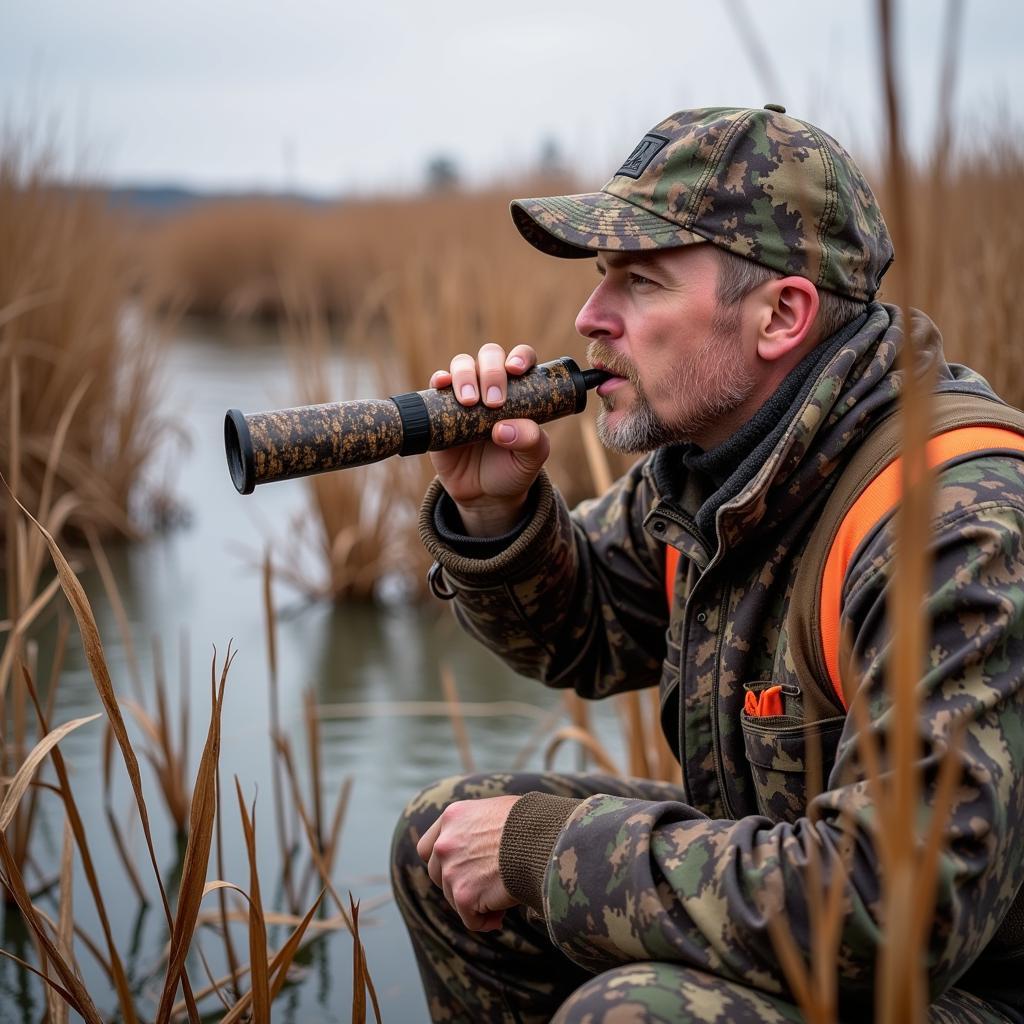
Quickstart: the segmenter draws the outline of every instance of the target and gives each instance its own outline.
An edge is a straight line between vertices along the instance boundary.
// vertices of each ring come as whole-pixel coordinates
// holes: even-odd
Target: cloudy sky
[[[89,0],[0,0],[0,108],[8,124],[51,124],[67,161],[115,183],[175,183],[213,189],[299,189],[321,194],[417,187],[430,157],[448,155],[472,182],[513,175],[534,163],[545,139],[555,140],[567,164],[590,178],[604,180],[655,121],[684,106],[785,104],[791,114],[819,123],[861,156],[869,156],[882,128],[874,0],[812,3],[808,0],[649,0],[645,3],[599,0],[521,0],[507,6],[457,0],[380,0],[376,3],[260,0]],[[960,71],[955,109],[965,134],[1010,116],[1019,130],[1019,99],[1024,93],[1024,62],[1020,57],[1024,5],[1017,0],[966,0],[960,34]],[[940,0],[904,0],[899,6],[901,63],[913,140],[920,147],[933,135],[945,3]],[[735,10],[749,16],[768,59],[755,61],[737,29]]]

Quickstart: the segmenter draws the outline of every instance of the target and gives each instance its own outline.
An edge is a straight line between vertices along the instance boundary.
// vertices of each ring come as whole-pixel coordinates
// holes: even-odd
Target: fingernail
[[[513,368],[520,369],[525,368],[525,361],[520,357],[514,356],[509,358],[508,365]]]
[[[511,442],[515,440],[516,434],[515,428],[508,424],[504,424],[499,426],[497,431],[499,439],[506,442]]]
[[[463,399],[474,399],[476,396],[476,390],[474,386],[470,384],[466,384],[462,386],[460,394]]]
[[[487,395],[487,401],[493,403],[500,402],[502,397],[500,388],[492,385],[488,388]]]

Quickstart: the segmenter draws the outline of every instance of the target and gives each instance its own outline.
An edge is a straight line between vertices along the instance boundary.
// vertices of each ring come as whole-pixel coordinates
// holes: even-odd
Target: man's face
[[[586,354],[591,365],[607,369],[617,375],[596,390],[604,405],[598,421],[599,438],[606,447],[623,452],[641,452],[679,441],[692,441],[706,448],[727,438],[754,411],[748,408],[757,383],[743,346],[741,306],[721,307],[716,296],[719,268],[718,256],[710,245],[695,246],[638,253],[601,252],[596,267],[603,278],[577,316],[576,329],[590,341]]]

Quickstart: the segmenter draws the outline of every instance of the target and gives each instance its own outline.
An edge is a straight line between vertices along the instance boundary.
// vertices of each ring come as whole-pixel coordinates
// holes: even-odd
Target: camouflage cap
[[[814,126],[786,115],[782,107],[762,109],[712,108],[680,111],[663,120],[642,138],[610,181],[597,193],[515,200],[511,207],[514,223],[526,239],[541,251],[561,257],[593,257],[598,250],[641,250],[682,246],[707,241],[780,272],[806,277],[818,286],[857,300],[871,300],[893,257],[893,245],[874,194],[850,155],[833,138]]]

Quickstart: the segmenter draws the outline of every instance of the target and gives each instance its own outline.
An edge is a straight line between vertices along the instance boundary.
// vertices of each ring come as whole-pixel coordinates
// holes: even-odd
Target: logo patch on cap
[[[648,133],[637,145],[623,164],[615,174],[637,179],[642,175],[654,158],[669,141],[667,137],[654,133]]]

